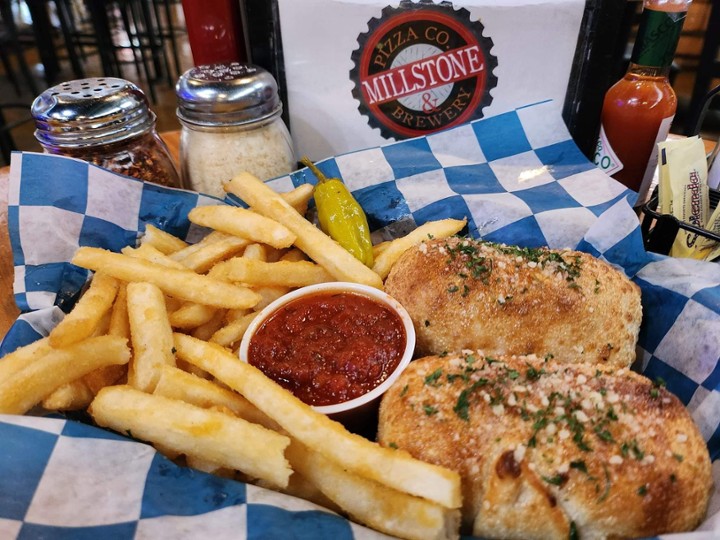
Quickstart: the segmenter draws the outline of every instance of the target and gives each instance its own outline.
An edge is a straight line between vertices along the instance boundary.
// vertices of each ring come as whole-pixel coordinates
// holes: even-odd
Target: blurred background
[[[180,129],[175,114],[174,84],[181,73],[194,65],[188,38],[186,15],[180,0],[0,0],[0,136],[19,150],[41,151],[33,136],[34,127],[29,114],[29,107],[35,97],[45,89],[61,82],[84,77],[117,76],[133,81],[145,91],[158,118],[159,132]],[[672,132],[689,135],[694,112],[710,89],[720,84],[720,2],[713,8],[713,0],[694,0],[687,17],[670,78],[680,101]],[[612,80],[618,80],[625,71],[632,47],[641,1],[627,0],[621,21],[614,21],[627,28],[608,69]],[[701,136],[715,141],[720,135],[720,105],[717,99],[702,122]],[[252,18],[245,20],[246,39],[267,27]],[[202,7],[230,0],[186,0],[186,4]],[[249,45],[257,52],[263,45],[263,38]],[[263,0],[253,4],[271,6],[277,0]],[[277,12],[265,7],[263,18]],[[273,36],[265,36],[265,43],[277,43]],[[588,0],[588,3],[602,4],[611,0]],[[248,0],[232,0],[244,5]]]

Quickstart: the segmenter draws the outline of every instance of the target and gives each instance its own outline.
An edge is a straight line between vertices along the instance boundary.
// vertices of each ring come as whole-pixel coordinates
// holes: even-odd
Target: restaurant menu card
[[[635,195],[591,165],[575,146],[551,102],[543,102],[427,136],[331,157],[318,163],[327,176],[341,176],[365,209],[377,240],[402,234],[427,220],[468,217],[468,234],[484,239],[527,246],[576,247],[617,265],[641,287],[644,317],[640,335],[638,369],[654,380],[658,376],[688,406],[713,456],[716,486],[720,483],[720,268],[713,263],[645,253],[637,217],[632,209]],[[0,538],[265,538],[360,539],[384,537],[307,502],[252,486],[177,466],[145,444],[119,434],[92,427],[73,417],[0,416]],[[224,203],[205,195],[146,184],[70,158],[30,153],[14,153],[11,170],[9,222],[15,269],[15,299],[23,312],[0,346],[0,356],[47,334],[78,295],[88,274],[68,262],[79,245],[99,246],[115,250],[134,244],[149,223],[195,242],[205,232],[187,223],[187,211],[196,205]],[[720,531],[720,497],[714,494],[706,523],[686,538],[708,538]],[[300,171],[270,182],[276,189],[285,190],[309,181],[313,175]]]
[[[423,0],[278,0],[289,122],[298,156],[307,154],[313,160],[353,150],[419,136],[549,98],[563,106],[586,2],[582,0],[454,0],[450,2]]]

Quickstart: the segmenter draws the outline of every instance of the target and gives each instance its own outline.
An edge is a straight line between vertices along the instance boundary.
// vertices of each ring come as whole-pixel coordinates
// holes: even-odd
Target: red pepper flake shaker
[[[170,187],[182,187],[178,172],[166,146],[155,130],[156,116],[150,109],[144,93],[133,83],[120,78],[89,78],[62,83],[46,90],[33,101],[31,110],[36,126],[35,136],[47,153],[63,155],[81,159],[118,173]]]

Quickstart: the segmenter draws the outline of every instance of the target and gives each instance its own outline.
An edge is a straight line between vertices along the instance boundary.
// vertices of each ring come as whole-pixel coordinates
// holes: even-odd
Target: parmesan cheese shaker
[[[234,63],[205,65],[190,69],[181,76],[176,86],[178,104],[177,115],[182,125],[180,149],[182,178],[186,186],[194,190],[219,197],[224,197],[223,184],[244,170],[264,180],[292,172],[296,164],[290,135],[281,117],[282,105],[278,95],[276,82],[270,73],[258,66],[233,62]]]
[[[167,147],[156,131],[156,116],[150,109],[144,93],[133,83],[119,78],[102,77],[75,80],[62,83],[46,90],[34,100],[31,110],[36,126],[35,136],[46,153],[63,155],[81,159],[115,172],[147,181],[171,187],[181,187],[179,176]]]

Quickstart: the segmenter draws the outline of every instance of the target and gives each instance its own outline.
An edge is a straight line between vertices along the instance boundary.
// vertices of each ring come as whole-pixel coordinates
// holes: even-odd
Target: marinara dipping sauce
[[[399,364],[405,351],[408,337],[401,317],[390,307],[361,293],[329,290],[302,297],[287,302],[260,324],[250,339],[246,360],[307,404],[317,406],[335,405],[362,396],[378,386],[390,376]]]

